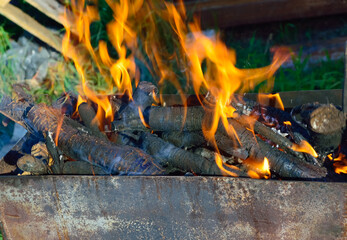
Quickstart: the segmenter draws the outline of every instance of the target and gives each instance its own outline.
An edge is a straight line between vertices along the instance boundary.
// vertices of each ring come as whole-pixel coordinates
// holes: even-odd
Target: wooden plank
[[[222,28],[239,25],[261,23],[275,21],[280,21],[299,18],[305,18],[337,14],[347,13],[347,1],[325,0],[315,1],[311,0],[236,0],[232,1],[228,0],[195,0],[193,1],[184,1],[187,9],[197,12],[201,17],[201,23],[204,28],[209,27],[218,27]]]
[[[47,44],[55,49],[60,52],[62,51],[62,38],[55,34],[51,31],[46,28],[28,15],[18,8],[10,4],[8,4],[3,7],[0,8],[0,14],[1,14],[21,27]]]
[[[11,1],[9,0],[0,0],[0,7],[2,7],[9,3]]]
[[[61,4],[58,1],[54,0],[26,0],[26,2],[37,9],[41,12],[57,22],[63,25],[64,12],[66,12],[66,17],[67,17],[66,21],[68,21],[69,25],[74,27],[71,11],[67,9]],[[71,32],[76,35],[78,34],[75,28],[71,27]]]
[[[59,23],[62,23],[62,18],[64,14],[64,6],[55,0],[26,0],[27,4],[28,3],[37,9],[41,12],[49,17]]]

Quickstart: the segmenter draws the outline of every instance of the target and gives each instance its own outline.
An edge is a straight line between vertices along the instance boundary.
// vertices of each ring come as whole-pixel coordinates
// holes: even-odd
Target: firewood
[[[47,174],[48,170],[48,168],[46,164],[44,164],[42,160],[34,157],[28,154],[26,154],[19,159],[17,163],[18,168],[25,172],[29,172],[34,175],[40,175]]]
[[[222,171],[218,167],[213,159],[207,159],[196,154],[184,150],[173,145],[154,135],[147,132],[142,132],[140,140],[141,140],[141,148],[147,152],[160,160],[162,165],[168,165],[172,168],[177,168],[186,172],[192,172],[201,175],[224,175]],[[227,170],[232,172],[239,176],[246,176],[243,172],[233,169],[227,168]]]
[[[10,174],[14,172],[17,168],[17,166],[15,165],[11,165],[7,163],[2,159],[0,161],[0,175],[5,174]]]
[[[46,28],[34,19],[25,13],[20,9],[16,7],[11,4],[7,4],[2,7],[0,7],[0,14],[4,16],[18,25],[38,38],[52,47],[56,50],[60,52],[62,51],[62,38],[61,38],[56,34]]]
[[[154,175],[163,174],[164,170],[157,164],[153,158],[139,149],[128,146],[118,146],[104,139],[92,135],[89,129],[70,119],[70,120],[64,116],[57,140],[57,146],[63,154],[75,160],[86,161],[102,167],[110,174],[137,174]],[[0,112],[21,124],[29,130],[41,133],[53,133],[54,138],[58,132],[58,120],[62,114],[56,109],[50,108],[43,104],[33,105],[26,101],[10,101],[8,97],[4,97],[0,103]]]
[[[101,137],[105,137],[99,129],[99,124],[100,124],[98,119],[96,119],[96,115],[95,111],[92,106],[87,103],[81,103],[78,108],[78,111],[81,118],[85,126],[89,128],[94,135],[103,138]]]
[[[298,122],[304,125],[308,128],[310,135],[310,141],[315,147],[319,151],[325,155],[332,152],[340,145],[342,137],[343,131],[346,125],[346,120],[344,115],[342,111],[338,110],[334,105],[330,104],[321,104],[315,103],[313,104],[305,104],[297,107],[292,110],[292,114]]]
[[[154,101],[153,96],[154,94],[158,94],[158,89],[152,83],[144,81],[140,82],[135,90],[131,100],[130,103],[119,112],[118,117],[122,119],[123,121],[127,121],[127,119],[138,118],[139,114],[143,114],[142,112],[148,107],[152,105]],[[138,112],[141,111],[141,113]]]
[[[107,175],[107,172],[102,168],[98,166],[95,166],[87,162],[81,161],[66,161],[64,164],[62,173],[64,174],[73,175],[71,174],[78,175]]]
[[[326,175],[326,170],[322,168],[300,161],[293,157],[272,147],[258,137],[256,142],[253,133],[244,128],[242,125],[235,120],[229,118],[229,123],[231,124],[241,141],[241,144],[232,139],[226,144],[226,140],[220,141],[221,137],[216,137],[218,147],[222,150],[229,149],[233,151],[231,154],[242,159],[249,157],[252,157],[258,159],[262,159],[266,156],[269,160],[271,168],[274,171],[279,175],[283,177],[308,178],[320,178]],[[202,123],[205,113],[204,109],[198,106],[196,107],[189,107],[186,109],[183,107],[152,107],[145,111],[145,119],[152,130],[157,131],[177,131],[181,129],[188,131],[196,131],[201,129]],[[141,130],[145,128],[139,119],[134,118],[126,122],[122,121],[114,122],[115,129]],[[224,135],[224,139],[229,138],[222,126],[221,125],[216,133]]]
[[[206,143],[206,141],[201,131],[167,131],[169,132],[164,132],[161,134],[161,138],[168,142],[169,142],[180,148],[188,148],[200,146]]]

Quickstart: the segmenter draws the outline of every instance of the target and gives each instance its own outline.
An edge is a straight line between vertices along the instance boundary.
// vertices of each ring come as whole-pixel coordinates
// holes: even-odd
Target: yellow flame
[[[347,174],[347,159],[345,155],[341,153],[339,153],[339,154],[335,159],[332,154],[329,154],[328,157],[331,161],[334,161],[333,165],[336,173],[339,174],[343,173],[346,174]]]
[[[311,155],[316,158],[318,157],[318,155],[314,149],[307,141],[303,140],[302,140],[299,145],[294,143],[293,144],[291,148],[293,150],[298,152],[302,152],[307,153]]]
[[[263,178],[267,179],[271,177],[271,175],[269,163],[268,159],[265,157],[264,156],[264,161],[261,163],[253,159],[249,159],[245,160],[245,162],[246,166],[250,169],[247,172],[248,175],[252,178],[260,179]]]
[[[259,103],[263,105],[270,106],[274,105],[277,108],[284,110],[284,106],[279,94],[277,93],[275,94],[258,94],[258,99]]]
[[[179,39],[183,51],[188,61],[188,68],[190,75],[190,81],[198,98],[201,91],[207,91],[211,96],[213,103],[208,106],[210,114],[206,114],[205,120],[202,128],[205,137],[217,147],[214,136],[219,126],[220,121],[230,136],[238,139],[234,129],[229,124],[227,119],[233,116],[235,110],[230,104],[231,99],[236,91],[243,92],[259,83],[273,77],[274,73],[284,61],[288,60],[289,54],[282,50],[275,52],[272,64],[266,67],[255,69],[240,69],[236,68],[236,55],[234,50],[227,48],[217,35],[211,37],[203,34],[196,20],[189,24],[190,33],[184,23],[185,19],[184,11],[179,12],[172,3],[166,3],[168,11],[169,20]],[[206,66],[206,70],[201,69],[203,61]]]
[[[100,40],[97,52],[93,49],[91,42],[90,24],[100,19],[97,7],[97,1],[88,1],[88,3],[82,0],[71,1],[71,9],[74,15],[73,27],[70,20],[68,21],[66,12],[64,16],[64,25],[66,33],[63,39],[63,55],[71,58],[81,79],[81,88],[78,90],[80,95],[85,97],[98,105],[97,116],[100,123],[105,117],[109,122],[113,121],[114,116],[109,99],[106,95],[114,93],[115,87],[118,92],[128,93],[131,98],[132,92],[132,80],[135,76],[136,71],[134,56],[131,54],[127,57],[127,47],[134,48],[136,40],[136,35],[126,23],[129,17],[133,16],[141,7],[143,0],[138,0],[132,1],[130,6],[128,0],[121,0],[118,2],[108,0],[106,1],[112,10],[114,18],[106,27],[109,39],[111,43],[117,52],[118,58],[114,59],[109,56],[106,42]],[[86,70],[92,67],[91,58],[97,66],[99,73],[103,75],[108,86],[104,89],[100,90],[95,90],[88,80]],[[78,43],[81,44],[77,47],[71,44],[71,28],[76,29],[78,36]],[[109,75],[113,76],[111,81]]]
[[[146,128],[150,128],[150,127],[146,122],[143,115],[142,111],[140,107],[138,107],[138,111],[140,119],[142,123]]]
[[[283,123],[288,126],[291,126],[292,125],[290,121],[284,121]]]
[[[132,0],[106,1],[113,12],[113,20],[107,24],[106,29],[111,44],[117,53],[117,58],[110,55],[106,41],[100,41],[95,51],[92,46],[90,40],[90,24],[100,18],[96,7],[97,1],[78,1],[72,1],[71,9],[75,17],[74,26],[69,25],[70,20],[64,22],[66,32],[63,42],[63,53],[72,59],[81,78],[81,86],[79,94],[98,105],[97,117],[101,119],[104,115],[109,121],[113,121],[112,107],[106,94],[115,91],[132,95],[132,81],[138,82],[138,74],[135,63],[135,56],[142,61],[146,58],[137,51],[137,38],[141,39],[144,50],[157,77],[159,86],[163,86],[168,81],[176,88],[181,97],[183,103],[186,107],[185,90],[192,87],[206,111],[206,115],[204,119],[202,128],[204,135],[213,145],[219,154],[218,148],[214,136],[218,128],[224,127],[228,135],[239,141],[238,137],[234,129],[229,123],[228,118],[234,117],[235,109],[230,103],[236,92],[242,93],[262,82],[268,80],[272,81],[274,72],[289,58],[289,50],[280,47],[274,52],[273,61],[269,66],[255,69],[240,69],[236,67],[236,54],[234,50],[230,49],[223,43],[218,34],[206,35],[201,31],[199,23],[196,19],[187,25],[186,12],[182,0],[178,1],[176,5],[166,2],[164,4],[154,1]],[[156,15],[169,22],[179,42],[178,48],[171,52],[167,51],[157,28]],[[97,91],[91,86],[85,69],[91,68],[90,59],[94,60],[99,71],[104,77],[108,85],[107,89]],[[70,28],[76,29],[78,33],[78,42],[84,45],[86,54],[71,45]],[[182,86],[172,67],[173,59],[177,64],[179,69],[186,78],[186,86]],[[224,167],[220,157],[216,155],[216,163],[224,173],[234,175]],[[211,97],[211,102],[205,103],[199,98],[200,94],[208,92]],[[279,95],[272,95],[275,99],[280,103]],[[140,117],[143,121],[142,111],[139,111]],[[165,6],[164,10],[157,6]],[[158,97],[162,101],[162,94]]]
[[[223,165],[223,163],[222,158],[221,158],[219,153],[215,154],[215,160],[217,165],[222,172],[223,173],[230,176],[236,177],[238,176],[237,174],[226,169]],[[228,167],[230,167],[236,170],[238,170],[240,169],[234,166],[228,165]]]

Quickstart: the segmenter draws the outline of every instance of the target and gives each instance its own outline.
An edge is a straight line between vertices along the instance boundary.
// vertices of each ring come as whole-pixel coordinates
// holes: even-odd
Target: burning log
[[[196,154],[186,151],[171,144],[152,134],[146,132],[142,132],[140,140],[141,140],[141,148],[147,152],[160,160],[162,165],[168,165],[172,168],[176,168],[182,170],[186,172],[192,172],[197,174],[206,175],[222,175],[223,173],[218,167],[215,162],[215,161],[207,159]],[[238,176],[247,176],[243,172],[234,169],[228,168],[227,170],[232,172]]]
[[[81,103],[78,107],[78,111],[81,118],[85,126],[88,127],[91,131],[93,135],[100,137],[104,137],[106,136],[102,134],[99,129],[99,122],[97,118],[96,120],[96,114],[92,106],[87,103]]]
[[[48,137],[48,133],[53,133],[56,144],[60,151],[65,155],[75,160],[86,161],[104,168],[107,173],[114,174],[137,174],[154,175],[163,174],[164,170],[157,164],[153,158],[139,149],[128,146],[118,146],[104,139],[91,135],[89,129],[72,120],[62,116],[58,110],[50,108],[43,104],[33,106],[29,102],[24,100],[20,101],[12,101],[7,97],[3,97],[0,106],[0,112],[26,127],[30,131],[45,133]],[[58,126],[60,117],[62,118],[60,130]]]
[[[272,170],[282,177],[309,178],[320,178],[326,176],[326,169],[315,166],[299,160],[292,156],[272,147],[268,144],[259,138],[255,139],[253,133],[244,128],[240,123],[233,119],[228,119],[229,123],[234,129],[239,139],[241,144],[234,140],[229,138],[222,126],[219,127],[216,136],[216,141],[219,148],[237,157],[244,159],[248,157],[258,159],[262,159],[266,156],[269,160]],[[205,113],[202,107],[197,106],[185,108],[183,107],[155,107],[147,108],[144,114],[144,119],[152,131],[178,131],[182,129],[185,131],[196,131],[201,129],[202,123]],[[146,128],[138,117],[127,121],[118,120],[113,123],[116,130],[144,130]]]

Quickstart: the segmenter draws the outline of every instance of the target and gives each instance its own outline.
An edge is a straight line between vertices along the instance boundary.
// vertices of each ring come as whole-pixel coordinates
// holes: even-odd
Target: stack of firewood
[[[245,100],[232,100],[230,104],[238,111],[233,118],[228,119],[229,125],[237,135],[237,139],[229,134],[227,129],[220,123],[215,134],[216,148],[211,139],[206,140],[202,131],[202,124],[210,113],[208,106],[167,106],[163,103],[155,103],[153,96],[157,93],[156,87],[147,82],[140,82],[130,101],[124,96],[111,96],[110,100],[115,114],[115,120],[111,123],[101,122],[95,118],[95,104],[90,102],[83,103],[76,108],[77,98],[72,94],[65,94],[52,106],[41,104],[34,104],[30,97],[18,88],[14,88],[17,94],[15,98],[3,97],[0,103],[0,112],[27,129],[28,133],[1,162],[17,166],[22,171],[29,174],[86,174],[151,175],[182,174],[191,173],[199,175],[229,175],[246,177],[248,170],[253,168],[252,162],[260,163],[267,157],[273,177],[288,178],[323,178],[328,173],[323,165],[325,156],[339,146],[345,123],[345,119],[341,111],[334,106],[317,104],[305,105],[293,109],[292,114],[281,110]],[[318,152],[318,156],[297,151],[304,141],[311,143]],[[222,160],[222,168],[215,163],[216,153]],[[213,104],[213,100],[206,97],[203,101]]]

